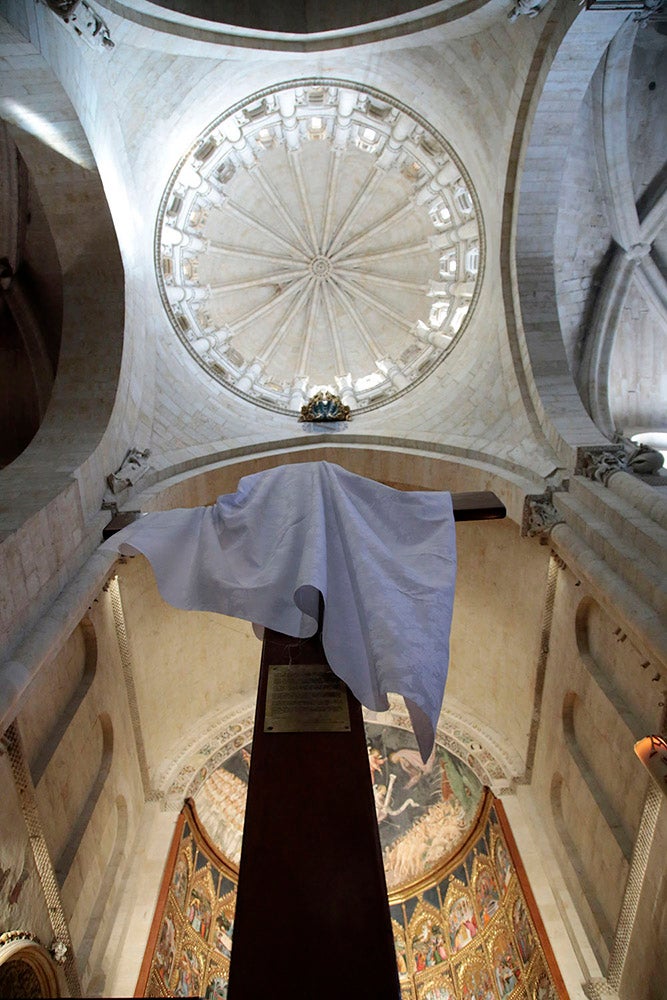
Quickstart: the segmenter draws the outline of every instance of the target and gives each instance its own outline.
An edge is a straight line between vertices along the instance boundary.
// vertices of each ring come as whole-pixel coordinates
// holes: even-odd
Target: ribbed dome
[[[214,121],[176,168],[162,202],[157,235],[160,286],[172,325],[189,350],[212,376],[234,391],[276,411],[296,411],[318,389],[334,390],[353,409],[384,404],[428,374],[443,358],[464,325],[476,296],[481,266],[479,211],[469,180],[445,141],[411,111],[384,95],[329,81],[306,81],[260,94]]]

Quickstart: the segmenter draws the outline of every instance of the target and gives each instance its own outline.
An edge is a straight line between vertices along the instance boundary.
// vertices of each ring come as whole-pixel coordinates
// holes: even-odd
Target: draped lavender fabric
[[[213,506],[150,513],[112,537],[104,546],[126,554],[140,552],[150,560],[162,598],[179,609],[221,612],[297,637],[312,636],[317,630],[319,592],[324,598],[323,645],[330,667],[348,685],[361,704],[375,711],[388,710],[388,692],[403,695],[423,759],[427,759],[432,749],[446,681],[456,566],[455,532],[450,493],[437,492],[402,492],[359,476],[326,461],[283,466],[243,478],[236,494],[220,496]]]

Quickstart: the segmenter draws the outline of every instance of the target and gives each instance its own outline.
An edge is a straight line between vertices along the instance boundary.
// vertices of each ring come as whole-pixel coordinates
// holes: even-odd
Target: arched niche
[[[595,728],[593,720],[576,692],[570,691],[565,696],[562,709],[562,722],[565,744],[577,769],[587,786],[617,843],[618,847],[626,861],[630,862],[632,851],[632,838],[626,827],[622,818],[617,812],[609,798],[596,772],[596,768],[589,749],[583,745],[580,733],[590,731],[589,739],[595,739]]]
[[[351,471],[401,489],[429,489],[459,492],[494,489],[505,503],[511,517],[502,521],[461,524],[456,528],[460,571],[457,586],[457,607],[452,633],[452,662],[447,691],[472,712],[480,701],[474,689],[479,682],[495,693],[482,704],[485,725],[503,734],[520,757],[525,753],[523,720],[533,712],[531,679],[518,693],[511,679],[520,671],[532,679],[536,668],[532,651],[539,638],[536,629],[541,614],[548,549],[521,537],[515,521],[520,521],[527,483],[506,471],[466,459],[419,450],[405,452],[368,443],[338,445],[328,442],[307,447],[277,448],[184,470],[155,484],[132,501],[143,511],[196,507],[213,503],[219,495],[236,492],[240,478],[283,464],[321,460],[337,463]],[[179,697],[184,680],[177,651],[190,624],[177,625],[178,612],[159,601],[149,566],[144,572],[145,561],[137,557],[119,571],[127,626],[145,677],[160,677],[165,697],[159,706],[140,690],[144,678],[137,679],[138,700],[146,706],[142,720],[148,762],[163,760],[167,735],[162,719],[165,714],[177,719],[180,733],[187,732],[195,720],[197,698],[204,702],[213,684],[223,683],[227,675],[203,671],[188,678],[188,698]],[[155,621],[160,618],[159,642],[164,652],[158,652],[144,611],[149,597]],[[213,647],[206,639],[202,626],[195,639],[207,659]],[[516,593],[513,584],[520,575],[531,582]],[[507,614],[507,599],[514,592],[513,614]],[[236,691],[248,692],[245,684]]]
[[[580,660],[629,730],[629,740],[660,727],[664,714],[664,688],[658,685],[660,674],[655,665],[635,644],[594,598],[587,596],[579,602],[575,617],[575,637]]]
[[[67,488],[80,490],[71,477],[97,448],[107,427],[117,393],[124,329],[124,275],[118,242],[100,175],[75,109],[47,63],[35,52],[24,67],[15,67],[2,100],[2,116],[6,124],[6,141],[18,154],[30,182],[35,204],[39,204],[39,226],[54,244],[48,250],[50,275],[30,298],[38,313],[49,297],[58,301],[57,314],[63,314],[55,379],[36,434],[20,454],[0,472],[1,526],[5,531],[13,531]],[[21,217],[19,184],[12,185],[4,215],[13,218],[13,232]],[[36,93],[34,77],[39,65],[40,85]]]
[[[24,931],[8,931],[0,936],[0,998],[19,997],[37,998],[58,997],[62,996],[55,964],[50,954],[33,935]]]
[[[414,34],[454,22],[473,14],[477,14],[476,25],[482,8],[491,5],[488,0],[462,0],[452,3],[442,0],[437,3],[426,3],[422,0],[381,0],[364,9],[348,0],[340,6],[340,11],[327,9],[332,5],[312,3],[283,3],[271,7],[246,0],[230,5],[208,3],[204,0],[160,0],[147,11],[128,0],[117,0],[116,7],[125,19],[137,25],[138,38],[155,30],[185,41],[232,45],[250,49],[286,52],[311,52],[335,50],[367,43],[405,39]],[[160,6],[169,12],[163,15]],[[491,9],[487,19],[494,17]]]
[[[64,735],[91,687],[96,674],[98,655],[97,636],[92,622],[87,615],[68,638],[40,677],[35,695],[26,707],[22,720],[25,746],[28,751],[30,771],[34,784],[38,785]]]
[[[95,902],[89,917],[81,942],[77,948],[77,959],[84,981],[88,979],[88,993],[102,995],[106,976],[103,969],[95,959],[105,944],[104,928],[110,926],[110,918],[115,917],[119,894],[113,890],[118,887],[118,872],[123,860],[127,843],[128,825],[128,810],[127,801],[123,795],[118,795],[115,804],[115,815],[110,818],[110,822],[115,820],[115,835],[111,853],[106,863]]]
[[[3,166],[4,182],[0,191],[0,404],[0,420],[4,429],[0,443],[0,468],[10,464],[30,443],[46,414],[58,366],[63,317],[62,300],[63,276],[52,232],[41,202],[37,185],[6,124],[0,120],[0,162]]]
[[[610,41],[624,19],[622,12],[601,17],[562,9],[564,17],[550,21],[544,32],[543,44],[536,51],[524,95],[514,140],[517,168],[522,174],[511,179],[519,195],[518,213],[515,217],[515,258],[506,269],[506,299],[513,298],[511,333],[526,351],[525,368],[528,391],[547,438],[565,461],[572,461],[572,449],[585,445],[603,444],[607,441],[585,411],[568,364],[559,318],[554,253],[554,241],[560,204],[561,181],[569,153],[569,143],[581,104],[593,74]],[[516,213],[516,203],[510,202],[507,210]],[[509,281],[511,269],[518,286]],[[562,86],[564,75],[568,82],[566,91]]]
[[[89,824],[91,818],[104,788],[110,770],[113,757],[114,741],[113,725],[109,713],[103,712],[97,718],[101,738],[100,757],[98,767],[80,812],[72,827],[68,838],[55,865],[57,878],[60,886],[64,885]]]
[[[507,508],[508,517],[521,524],[525,494],[538,488],[535,480],[521,475],[491,456],[480,453],[461,454],[455,449],[447,451],[434,447],[432,442],[402,441],[400,449],[367,437],[347,435],[344,443],[336,442],[334,434],[318,434],[317,444],[300,439],[270,441],[256,449],[243,448],[210,453],[201,459],[167,465],[151,474],[154,484],[133,498],[132,506],[145,512],[211,504],[219,495],[235,492],[242,477],[282,465],[303,462],[326,461],[338,464],[350,471],[400,489],[466,491],[489,490],[496,492]]]
[[[280,3],[270,6],[246,0],[229,4],[204,0],[155,0],[158,5],[178,13],[252,30],[308,35],[312,33],[352,28],[365,25],[370,22],[412,15],[421,8],[429,5],[428,0],[378,0],[362,8],[353,1],[330,5],[309,2],[299,3]]]
[[[595,925],[595,932],[592,936],[593,947],[602,966],[606,966],[612,944],[614,928],[605,911],[599,896],[596,886],[590,877],[573,834],[575,827],[574,817],[577,813],[573,809],[564,784],[563,774],[555,772],[552,777],[550,793],[551,810],[555,827],[570,865],[571,876],[567,879],[576,900],[582,893]]]

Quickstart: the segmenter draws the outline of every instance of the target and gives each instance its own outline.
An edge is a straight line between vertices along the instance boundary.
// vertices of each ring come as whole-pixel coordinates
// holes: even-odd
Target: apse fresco
[[[519,879],[516,860],[501,821],[502,809],[466,765],[440,746],[424,765],[411,734],[396,728],[367,725],[367,748],[386,873],[402,1000],[567,1000],[539,919],[531,909],[532,897]],[[174,997],[201,996],[211,1000],[226,998],[233,941],[238,861],[222,852],[220,842],[234,846],[244,818],[237,810],[244,799],[252,747],[248,746],[233,754],[203,785],[194,801],[186,803],[155,917],[137,995]],[[219,810],[216,804],[227,788],[234,793]]]
[[[388,891],[392,891],[420,880],[430,871],[442,864],[443,859],[453,856],[469,837],[482,804],[484,788],[470,768],[437,743],[428,761],[424,765],[413,734],[399,728],[368,724],[366,728],[368,753]]]
[[[368,755],[388,890],[405,887],[419,880],[457,851],[470,835],[482,805],[484,788],[470,768],[437,743],[429,760],[424,764],[412,733],[398,728],[366,724]],[[252,749],[249,744],[236,752],[209,776],[196,794],[195,801],[198,814],[209,835],[220,851],[235,865],[239,864],[246,793]]]

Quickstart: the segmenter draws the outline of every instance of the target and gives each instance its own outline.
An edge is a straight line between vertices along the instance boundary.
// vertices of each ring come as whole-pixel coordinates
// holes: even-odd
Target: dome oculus
[[[297,412],[314,392],[328,388],[355,411],[383,405],[423,379],[442,360],[466,324],[478,293],[483,259],[480,213],[472,186],[448,145],[424,120],[388,96],[347,82],[300,81],[256,94],[212,123],[178,164],[162,199],[156,233],[156,263],[161,295],[173,327],[187,349],[213,378],[241,396],[278,412]]]

